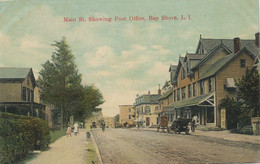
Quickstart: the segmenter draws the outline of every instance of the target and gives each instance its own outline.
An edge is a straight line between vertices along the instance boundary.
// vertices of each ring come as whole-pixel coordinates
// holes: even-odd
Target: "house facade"
[[[135,112],[136,122],[140,125],[146,127],[154,126],[158,124],[158,119],[159,105],[158,100],[159,94],[150,94],[150,92],[148,92],[148,94],[141,95],[140,97],[138,94],[135,100],[135,104],[134,108],[136,113]]]
[[[178,116],[182,118],[191,118],[196,115],[199,119],[201,125],[226,127],[225,118],[225,114],[219,106],[221,102],[221,100],[227,96],[232,97],[236,96],[235,91],[236,89],[235,82],[240,79],[245,73],[247,69],[251,69],[255,60],[255,59],[259,52],[259,34],[255,35],[255,39],[249,40],[240,40],[240,38],[228,39],[207,39],[200,37],[198,45],[195,53],[186,53],[184,57],[179,57],[178,65],[175,65],[176,69],[170,69],[170,78],[172,87],[169,92],[173,92],[173,100],[168,106],[163,105],[163,109],[160,115],[167,115],[170,121],[176,120]]]
[[[119,105],[119,122],[121,125],[125,123],[132,124],[134,124],[135,120],[135,110],[133,105]]]
[[[45,119],[45,108],[46,106],[39,101],[39,97],[38,93],[35,93],[36,83],[32,69],[33,68],[17,68],[5,67],[1,67],[0,70],[0,112],[7,112],[16,114],[25,115],[42,118],[43,119]]]

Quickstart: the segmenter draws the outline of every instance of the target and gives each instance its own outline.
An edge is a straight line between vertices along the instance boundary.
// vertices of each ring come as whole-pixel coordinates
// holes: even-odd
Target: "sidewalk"
[[[190,132],[191,135],[202,136],[217,138],[230,141],[241,142],[249,143],[254,144],[259,144],[260,146],[260,136],[250,135],[242,134],[230,133],[230,131],[229,130],[217,131],[207,131],[197,130],[196,128],[195,132]],[[140,130],[146,130],[157,131],[157,129],[155,128],[140,128]]]
[[[28,163],[31,164],[63,164],[67,163],[84,164],[86,163],[86,153],[87,145],[86,134],[86,130],[84,129],[80,129],[80,132],[78,136],[73,135],[72,133],[72,137],[63,136],[55,142],[53,144],[49,145],[50,149],[50,150],[45,151],[41,152],[39,151],[37,152],[38,154],[36,158],[29,161]]]

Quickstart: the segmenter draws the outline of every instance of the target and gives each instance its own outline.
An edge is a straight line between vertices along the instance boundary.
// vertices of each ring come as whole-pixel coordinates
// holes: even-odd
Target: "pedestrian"
[[[70,135],[71,138],[71,134],[72,130],[70,125],[68,125],[67,132],[67,137]]]
[[[77,135],[79,134],[79,124],[78,126],[77,121],[74,125],[74,134]]]
[[[105,130],[105,123],[104,120],[101,124],[102,128],[103,133]]]

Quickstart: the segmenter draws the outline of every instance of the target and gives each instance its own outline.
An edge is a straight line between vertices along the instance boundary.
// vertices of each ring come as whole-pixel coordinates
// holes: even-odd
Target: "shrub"
[[[38,147],[41,149],[50,143],[50,139],[49,130],[45,121],[40,119],[12,114],[8,113],[0,113],[0,163],[11,163],[24,157],[31,151]]]

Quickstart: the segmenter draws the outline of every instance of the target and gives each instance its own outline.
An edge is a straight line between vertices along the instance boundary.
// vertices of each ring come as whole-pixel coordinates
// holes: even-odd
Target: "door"
[[[146,126],[150,126],[150,118],[148,117],[146,117]]]

